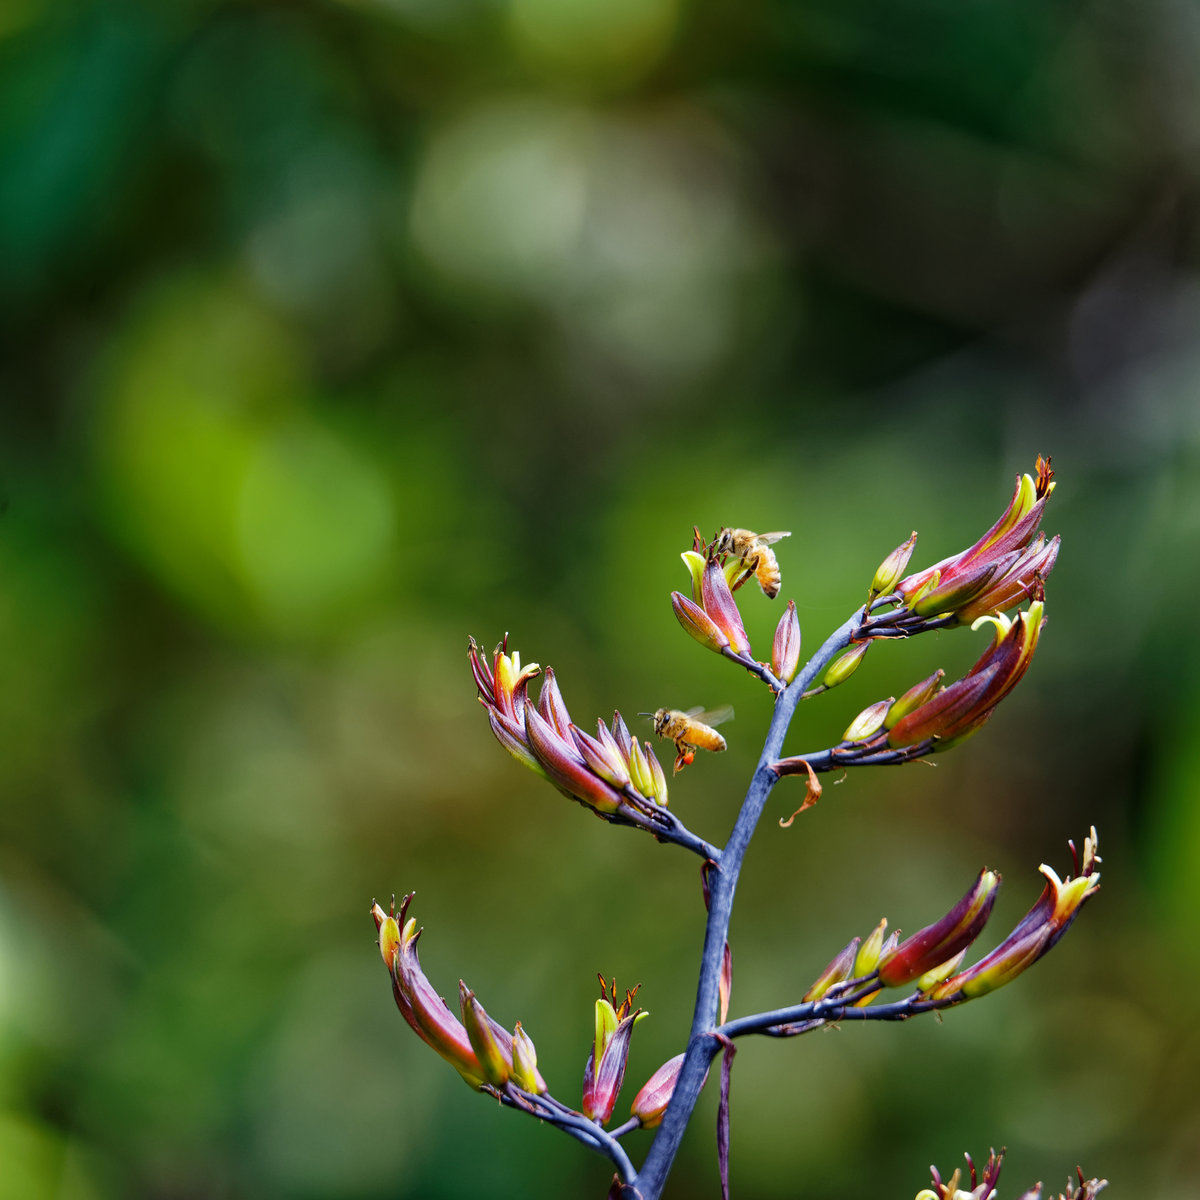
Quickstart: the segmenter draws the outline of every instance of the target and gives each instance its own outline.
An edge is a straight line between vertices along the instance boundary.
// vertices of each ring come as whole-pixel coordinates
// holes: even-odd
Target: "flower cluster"
[[[680,554],[691,577],[691,597],[675,590],[671,594],[672,608],[679,623],[693,638],[708,648],[741,663],[762,676],[774,690],[779,691],[795,676],[800,661],[801,635],[794,601],[789,601],[776,629],[769,669],[752,658],[752,648],[733,592],[747,576],[743,558],[719,551],[720,540],[705,548],[699,530],[694,530],[693,548]],[[778,582],[767,595],[777,595]],[[762,535],[768,539],[787,535]]]
[[[649,742],[639,743],[630,733],[619,712],[614,713],[611,731],[599,720],[595,738],[573,724],[551,667],[546,668],[536,704],[527,695],[529,684],[540,672],[538,664],[521,665],[519,653],[507,654],[507,638],[497,646],[490,666],[472,637],[469,641],[469,660],[481,704],[486,708],[493,733],[502,746],[515,758],[553,784],[562,793],[602,815],[633,816],[669,802],[666,776]]]
[[[984,995],[1011,981],[1051,949],[1063,935],[1084,902],[1099,888],[1097,834],[1094,827],[1085,841],[1082,862],[1076,861],[1077,874],[1061,881],[1053,869],[1043,863],[1039,869],[1047,881],[1040,898],[999,947],[971,967],[959,971],[964,954],[982,932],[990,916],[1001,881],[1000,874],[984,868],[959,902],[942,918],[901,942],[895,932],[888,936],[885,918],[865,940],[853,939],[827,966],[803,997],[806,1002],[842,996],[853,997],[852,1004],[869,1004],[883,987],[894,988],[916,983],[915,1003],[931,1002],[934,1007],[947,1007]]]
[[[968,1166],[968,1178],[964,1180],[962,1168],[957,1169],[945,1183],[936,1168],[931,1168],[933,1188],[921,1190],[914,1200],[996,1200],[996,1187],[1006,1150],[1002,1149],[999,1153],[992,1151],[981,1175],[977,1170],[976,1165],[970,1155],[965,1155]],[[1107,1181],[1094,1178],[1085,1181],[1082,1169],[1077,1169],[1077,1182],[1068,1179],[1066,1190],[1058,1195],[1057,1200],[1094,1200],[1107,1185]],[[1020,1196],[1016,1200],[1042,1200],[1042,1184],[1038,1183]],[[969,1191],[959,1184],[969,1184]]]
[[[501,1087],[510,1082],[525,1091],[541,1095],[547,1087],[537,1069],[536,1049],[518,1021],[512,1033],[490,1018],[473,994],[460,980],[460,1022],[423,972],[416,947],[421,933],[407,913],[412,893],[403,898],[398,915],[373,904],[371,911],[377,930],[380,953],[392,979],[393,994],[399,1011],[418,1036],[449,1062],[472,1088]]]
[[[1045,622],[1043,601],[1037,601],[1013,618],[1003,614],[978,618],[972,628],[991,622],[996,629],[991,645],[963,677],[946,687],[940,686],[944,673],[940,669],[898,698],[878,701],[864,709],[850,724],[835,752],[840,761],[863,758],[880,751],[915,748],[921,753],[936,753],[957,744],[980,728],[1021,679],[1030,664]]]
[[[1019,475],[1011,502],[996,522],[971,548],[900,580],[894,587],[908,611],[923,618],[952,613],[958,623],[968,624],[985,614],[1003,612],[1040,593],[1041,582],[1049,575],[1057,558],[1060,540],[1057,535],[1048,542],[1038,528],[1048,499],[1054,488],[1050,460],[1037,457],[1034,476]],[[871,589],[891,584],[896,562],[903,571],[915,540],[915,534],[882,564]]]

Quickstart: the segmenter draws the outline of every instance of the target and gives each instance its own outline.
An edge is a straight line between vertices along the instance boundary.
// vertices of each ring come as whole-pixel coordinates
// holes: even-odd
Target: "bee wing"
[[[757,535],[757,540],[760,544],[767,545],[775,543],[784,538],[791,536],[791,531],[775,531]]]
[[[734,716],[734,710],[732,706],[727,704],[706,712],[702,709],[689,710],[687,715],[700,722],[711,727],[731,720]]]

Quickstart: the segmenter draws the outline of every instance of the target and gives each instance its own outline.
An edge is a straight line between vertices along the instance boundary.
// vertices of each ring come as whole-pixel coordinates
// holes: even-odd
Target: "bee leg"
[[[730,585],[731,592],[737,590],[755,576],[755,567],[749,565]]]

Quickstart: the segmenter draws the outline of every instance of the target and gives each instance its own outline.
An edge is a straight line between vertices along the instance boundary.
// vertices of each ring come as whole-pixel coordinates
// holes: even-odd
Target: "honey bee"
[[[716,537],[713,548],[716,554],[734,554],[745,568],[744,574],[731,585],[734,591],[754,575],[764,594],[773,599],[778,595],[781,585],[781,573],[774,553],[768,546],[790,535],[790,531],[780,531],[758,534],[746,529],[723,528]]]
[[[733,707],[726,705],[708,712],[698,707],[685,711],[661,708],[652,713],[638,713],[652,719],[655,734],[662,738],[673,740],[677,753],[673,773],[678,772],[693,761],[696,748],[720,753],[726,749],[725,739],[712,727],[732,718],[734,714]]]

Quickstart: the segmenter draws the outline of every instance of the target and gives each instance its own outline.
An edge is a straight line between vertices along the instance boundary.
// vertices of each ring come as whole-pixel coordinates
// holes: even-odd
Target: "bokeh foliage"
[[[1064,534],[1042,647],[1027,680],[982,735],[937,765],[852,776],[787,832],[766,823],[749,858],[734,923],[735,1013],[796,996],[835,950],[884,914],[909,931],[945,910],[984,862],[1006,874],[998,928],[1037,894],[1034,867],[1097,822],[1107,863],[1103,893],[1057,952],[1015,987],[945,1019],[742,1048],[734,1079],[734,1187],[745,1198],[913,1195],[929,1163],[1007,1143],[1009,1187],[1083,1163],[1125,1195],[1194,1195],[1200,752],[1200,650],[1189,619],[1200,539],[1196,124],[1200,23],[1190,3],[701,0],[179,0],[175,4],[10,0],[0,7],[0,658],[0,1199],[603,1195],[606,1172],[575,1145],[473,1098],[400,1022],[371,942],[370,896],[417,888],[425,965],[450,995],[463,974],[495,1015],[530,1028],[551,1086],[569,1100],[583,1067],[596,969],[645,989],[630,1082],[681,1048],[702,927],[694,863],[631,832],[607,829],[518,769],[490,742],[465,665],[467,632],[555,664],[574,715],[734,702],[729,753],[691,768],[672,795],[693,828],[722,841],[765,726],[767,696],[679,633],[667,604],[693,524],[793,529],[779,556],[811,646],[858,604],[879,558],[917,527],[921,563],[963,546],[988,524],[1037,450],[1054,454],[1061,481],[1047,530]],[[862,705],[976,656],[970,633],[879,647],[855,679],[802,714],[793,750],[826,744]],[[703,1107],[672,1194],[711,1194],[716,1174]],[[746,624],[763,648],[777,612],[749,596]]]

